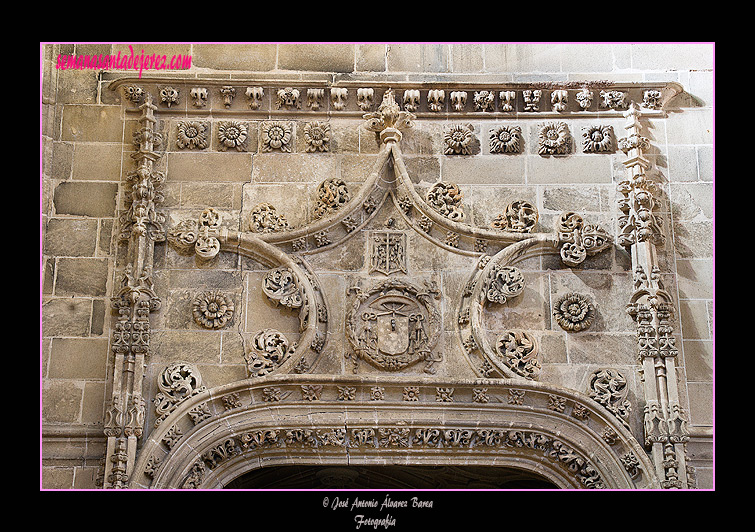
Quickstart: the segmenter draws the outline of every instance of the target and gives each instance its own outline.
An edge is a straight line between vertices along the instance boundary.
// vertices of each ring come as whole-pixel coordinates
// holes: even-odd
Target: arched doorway
[[[225,489],[416,489],[420,490],[443,489],[558,489],[558,486],[544,477],[526,470],[508,467],[485,466],[443,465],[435,466],[397,465],[349,466],[345,467],[287,465],[257,469],[243,474],[224,486]]]
[[[283,375],[243,381],[207,390],[184,400],[147,438],[131,476],[131,486],[144,488],[215,489],[238,486],[260,486],[273,481],[299,482],[312,488],[325,482],[387,485],[408,484],[411,488],[443,481],[450,485],[523,488],[530,485],[571,489],[590,488],[626,489],[658,487],[658,482],[651,462],[638,442],[614,415],[581,393],[540,383],[518,380],[428,380],[417,387],[417,401],[402,400],[406,379],[379,377],[337,377],[310,375]],[[437,402],[438,387],[454,390],[453,401]],[[314,386],[321,388],[317,400],[305,399],[304,388]],[[371,391],[378,385],[386,390],[380,401],[370,399]],[[352,400],[345,401],[339,390],[350,387]],[[224,398],[233,395],[237,405],[229,409]],[[487,400],[479,401],[483,389]]]

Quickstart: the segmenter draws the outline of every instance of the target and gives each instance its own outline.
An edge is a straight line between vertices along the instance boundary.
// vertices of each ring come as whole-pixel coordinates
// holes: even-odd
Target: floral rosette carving
[[[252,343],[252,347],[246,357],[247,369],[250,377],[258,377],[266,375],[278,368],[288,357],[293,351],[286,337],[280,332],[274,329],[266,329],[257,333],[253,338]]]
[[[235,307],[232,299],[220,292],[205,292],[195,299],[192,306],[192,314],[196,323],[203,327],[210,329],[218,329],[223,327],[232,320],[234,313]]]
[[[317,203],[314,214],[316,218],[321,218],[326,215],[339,209],[349,201],[350,197],[347,186],[343,180],[336,178],[332,178],[324,181],[318,186],[317,193]]]
[[[496,343],[496,353],[499,359],[507,365],[511,370],[520,375],[529,379],[533,379],[539,374],[541,367],[538,359],[539,347],[534,337],[528,332],[518,330],[516,331],[508,331],[499,336]]]
[[[468,124],[458,124],[450,127],[445,131],[444,136],[445,147],[444,154],[448,155],[455,154],[470,155],[471,145],[474,139],[472,126]]]
[[[267,152],[275,150],[279,150],[283,152],[291,152],[292,127],[290,123],[278,121],[266,121],[261,124],[262,151]]]
[[[484,293],[487,300],[493,303],[504,304],[508,298],[515,297],[523,292],[525,285],[524,277],[519,269],[511,266],[504,266],[496,265],[492,267],[490,275],[487,282],[484,287]]]
[[[194,121],[182,121],[178,123],[177,130],[178,131],[176,143],[179,148],[184,149],[203,149],[207,147],[207,124],[202,122]]]
[[[330,133],[330,124],[315,121],[305,124],[304,129],[304,136],[306,143],[306,152],[325,152],[329,151]]]
[[[510,126],[502,125],[490,132],[490,149],[491,153],[521,153],[521,128],[518,126]]]
[[[571,141],[571,136],[569,132],[568,127],[565,122],[556,122],[544,125],[540,130],[538,136],[539,147],[538,154],[543,155],[559,155],[569,153]]]
[[[491,227],[498,229],[514,232],[521,232],[519,233],[531,232],[537,223],[539,216],[536,207],[529,202],[525,201],[515,201],[507,205],[504,212],[497,216],[495,220],[491,223]]]
[[[594,307],[588,298],[580,294],[570,293],[561,297],[554,305],[553,314],[557,322],[563,330],[578,332],[589,328],[594,318],[595,311]]]
[[[610,152],[613,148],[612,136],[613,130],[612,126],[608,125],[604,126],[592,126],[583,131],[583,147],[584,151],[589,153],[604,152]]]
[[[250,213],[250,225],[252,230],[259,233],[269,233],[281,231],[288,231],[289,225],[284,214],[278,213],[274,206],[267,203],[262,203],[255,206]]]
[[[221,122],[218,127],[218,138],[220,142],[219,150],[224,151],[230,148],[234,148],[238,151],[243,151],[244,149],[248,133],[247,126],[241,122],[235,121],[230,121],[226,122]]]
[[[461,221],[465,219],[465,214],[461,208],[461,204],[463,195],[457,184],[438,182],[431,187],[428,191],[426,197],[428,204],[445,217],[453,221]]]
[[[262,284],[262,289],[266,296],[279,304],[291,309],[301,307],[303,303],[303,298],[298,286],[295,274],[290,268],[284,267],[272,269],[265,277]]]

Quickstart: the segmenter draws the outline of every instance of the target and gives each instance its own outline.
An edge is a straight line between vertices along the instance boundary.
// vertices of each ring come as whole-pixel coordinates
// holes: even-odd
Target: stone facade
[[[60,56],[128,53],[128,45],[43,45],[42,110],[42,488],[213,488],[233,485],[264,466],[494,465],[524,471],[561,488],[713,488],[713,44],[310,44],[132,44],[135,53],[192,57],[187,70],[136,71],[59,68]]]

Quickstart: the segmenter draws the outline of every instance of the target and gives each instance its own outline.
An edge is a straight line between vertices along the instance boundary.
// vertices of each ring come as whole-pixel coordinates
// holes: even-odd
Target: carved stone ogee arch
[[[147,438],[136,462],[130,484],[131,488],[171,489],[192,487],[219,488],[247,472],[262,467],[287,464],[316,465],[457,464],[517,467],[537,473],[562,488],[642,489],[659,487],[652,464],[633,435],[609,412],[584,394],[554,386],[528,381],[501,379],[446,380],[391,377],[339,377],[304,375],[287,375],[240,381],[211,389],[186,399]],[[239,399],[231,409],[223,399],[233,393]],[[321,390],[316,396],[304,394],[302,389],[312,386]],[[408,396],[406,387],[417,388]],[[195,416],[201,406],[204,416]]]

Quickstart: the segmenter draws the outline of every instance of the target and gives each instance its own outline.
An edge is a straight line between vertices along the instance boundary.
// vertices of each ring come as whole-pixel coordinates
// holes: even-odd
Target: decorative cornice
[[[479,116],[500,118],[511,117],[521,118],[610,116],[619,115],[631,101],[639,102],[647,116],[662,114],[668,102],[684,90],[677,82],[661,82],[573,81],[533,82],[490,81],[480,82],[456,79],[437,81],[388,80],[327,78],[318,80],[291,79],[270,77],[188,78],[184,76],[144,77],[104,76],[111,91],[138,86],[142,93],[151,92],[163,113],[197,113],[282,115],[299,114],[332,114],[336,116],[361,116],[387,92],[392,91],[403,109],[412,113],[418,118]],[[209,95],[200,108],[195,106],[190,96],[192,89],[206,89]],[[527,104],[536,90],[539,102],[536,106]],[[171,97],[162,102],[160,94],[166,87]],[[128,90],[129,97],[134,97],[134,90]],[[228,99],[232,91],[236,97]]]

